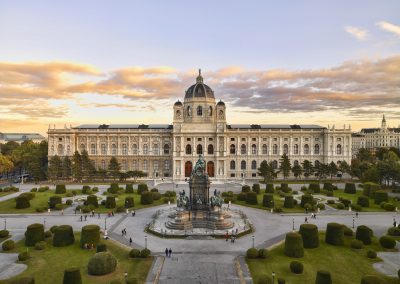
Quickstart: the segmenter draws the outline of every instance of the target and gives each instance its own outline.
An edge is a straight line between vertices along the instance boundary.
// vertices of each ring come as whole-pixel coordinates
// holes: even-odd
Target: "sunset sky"
[[[202,69],[204,80],[214,91],[216,98],[227,102],[227,123],[290,124],[351,125],[354,131],[364,127],[378,127],[384,112],[390,126],[397,127],[400,123],[400,1],[251,1],[103,1],[97,0],[39,1],[0,0],[0,132],[37,132],[45,134],[49,124],[60,127],[90,123],[172,123],[172,103],[184,97],[185,90],[196,81],[198,67]]]

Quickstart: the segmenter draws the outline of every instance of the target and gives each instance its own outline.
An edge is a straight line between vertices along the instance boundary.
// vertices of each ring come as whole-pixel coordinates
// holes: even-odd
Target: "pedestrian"
[[[132,238],[130,236],[129,243],[131,247],[132,244]]]
[[[316,214],[314,212],[314,219],[316,219]]]
[[[114,217],[114,212],[112,210],[112,217]]]
[[[172,251],[172,249],[170,247],[168,251],[169,257],[171,257]]]
[[[397,222],[395,220],[393,223],[393,227],[396,227],[397,226]]]
[[[229,238],[228,230],[225,235],[226,241],[227,243],[228,240],[228,236]]]
[[[122,236],[124,236],[124,228],[122,231]]]
[[[86,222],[87,220],[87,215],[84,215],[84,218]]]
[[[169,253],[169,252],[167,247],[165,250],[165,254],[167,258]]]
[[[356,218],[358,218],[358,211],[356,211]]]
[[[232,234],[230,238],[232,244],[234,241],[234,235]]]
[[[133,213],[133,215],[134,217],[136,213],[134,209],[132,215]]]
[[[64,212],[62,208],[61,213],[61,215],[64,215]]]
[[[238,228],[236,228],[236,236],[238,233]]]
[[[83,216],[81,214],[80,219],[81,223],[83,220]]]
[[[308,214],[308,208],[305,208],[306,213]]]
[[[305,219],[305,223],[308,223],[308,220],[306,216]]]
[[[100,219],[100,213],[98,213],[98,219]]]

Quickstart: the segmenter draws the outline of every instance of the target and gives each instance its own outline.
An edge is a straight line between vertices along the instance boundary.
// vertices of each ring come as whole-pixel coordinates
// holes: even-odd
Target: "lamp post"
[[[4,230],[8,229],[7,228],[7,222],[5,217],[4,222]]]
[[[107,230],[107,224],[106,223],[107,217],[105,217],[104,224],[104,230]]]
[[[292,229],[294,232],[295,228],[295,222],[293,217],[292,224]]]
[[[44,218],[43,220],[44,230],[46,226],[46,218]]]
[[[145,249],[147,249],[147,235],[145,235]]]
[[[252,239],[252,248],[254,248],[254,245],[255,237],[253,234]]]
[[[355,226],[354,222],[355,224],[355,220],[353,216],[352,221],[352,226],[353,230]]]
[[[275,274],[275,272],[272,272],[272,284],[274,284]]]

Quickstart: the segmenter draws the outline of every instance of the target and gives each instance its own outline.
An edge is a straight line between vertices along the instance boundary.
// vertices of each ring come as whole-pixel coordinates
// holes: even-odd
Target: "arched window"
[[[189,144],[187,145],[186,146],[186,152],[185,150],[186,154],[192,154],[192,148],[190,144]]]
[[[314,154],[318,155],[320,152],[320,148],[319,144],[315,144],[314,149]]]
[[[57,154],[60,156],[64,155],[63,154],[63,145],[59,144],[57,148]]]
[[[283,147],[283,153],[287,155],[289,151],[288,150],[289,148],[287,144],[284,144]]]
[[[106,155],[107,153],[107,151],[106,144],[101,144],[101,153],[102,155]]]
[[[342,153],[342,148],[341,144],[338,144],[336,147],[336,153],[337,155],[341,155]]]
[[[257,153],[257,148],[256,144],[252,144],[251,149],[251,151],[252,155],[256,155]]]
[[[294,144],[293,149],[293,154],[298,155],[299,153],[299,148],[298,144]]]
[[[138,153],[138,148],[137,144],[133,144],[132,147],[132,153],[133,155],[137,155]]]
[[[309,146],[310,145],[306,144],[304,146],[304,155],[308,155],[309,153]]]
[[[80,144],[80,151],[81,153],[86,150],[86,148],[84,144]]]
[[[188,106],[187,109],[187,115],[189,118],[192,114],[192,111],[190,106]]]
[[[277,169],[278,167],[278,163],[275,159],[272,163],[272,167],[273,169]]]
[[[208,113],[209,116],[212,116],[213,110],[211,106],[209,106]]]
[[[148,146],[149,145],[145,144],[143,146],[143,153],[144,155],[148,155]]]
[[[122,155],[127,155],[127,145],[126,144],[122,144]]]
[[[169,148],[170,150],[169,144],[165,144],[164,147],[164,155],[169,155]]]
[[[112,147],[112,155],[117,155],[117,148],[116,144],[112,144],[111,149]]]
[[[201,144],[198,144],[196,148],[196,151],[197,155],[202,155],[203,153],[203,148]]]
[[[90,152],[91,150],[91,155],[96,155],[96,144],[91,144],[91,149]]]
[[[263,144],[262,147],[262,154],[266,154],[264,155],[268,154],[268,148],[266,144]]]
[[[276,155],[278,154],[278,146],[279,145],[275,144],[273,146],[273,154]]]
[[[256,170],[257,168],[257,163],[254,159],[251,164],[251,168],[252,170]]]
[[[153,154],[155,155],[159,155],[159,148],[158,144],[153,144]]]
[[[127,161],[126,160],[122,160],[122,170],[125,171],[127,170]]]
[[[214,149],[212,144],[209,144],[208,147],[208,154],[210,155],[214,154]]]
[[[242,160],[244,161],[241,161],[241,170],[245,170],[246,168],[246,161]]]
[[[230,147],[230,154],[236,154],[236,148],[234,144],[231,144]]]
[[[203,112],[202,111],[202,106],[198,106],[197,109],[197,114],[198,116],[202,116]]]
[[[176,112],[176,117],[179,118],[181,117],[181,112],[182,111],[178,110]]]
[[[230,163],[230,168],[231,170],[235,170],[235,161],[232,160]]]
[[[247,145],[243,144],[241,146],[241,153],[242,155],[246,154],[246,146]]]

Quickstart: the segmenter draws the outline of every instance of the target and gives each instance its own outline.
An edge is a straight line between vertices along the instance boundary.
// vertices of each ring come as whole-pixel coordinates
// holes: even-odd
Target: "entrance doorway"
[[[190,177],[190,176],[192,172],[192,163],[191,161],[187,161],[185,164],[185,177]]]
[[[210,161],[207,164],[207,172],[209,177],[214,177],[214,162]]]

